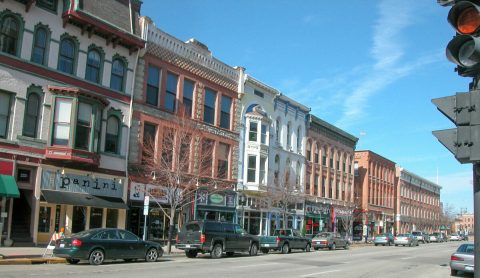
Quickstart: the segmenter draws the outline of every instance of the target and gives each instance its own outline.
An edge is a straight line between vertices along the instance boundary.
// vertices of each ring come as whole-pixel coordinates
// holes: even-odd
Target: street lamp
[[[242,193],[240,196],[239,194],[239,203],[240,203],[242,207],[241,222],[241,224],[240,222],[242,228],[244,228],[244,211],[245,197]]]

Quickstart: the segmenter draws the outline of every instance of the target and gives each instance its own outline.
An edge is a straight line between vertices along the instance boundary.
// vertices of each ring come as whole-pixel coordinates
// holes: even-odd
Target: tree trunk
[[[172,208],[170,211],[169,226],[168,232],[167,247],[167,253],[170,254],[171,254],[171,250],[172,246],[171,245],[173,234],[175,222],[175,212],[176,210]]]

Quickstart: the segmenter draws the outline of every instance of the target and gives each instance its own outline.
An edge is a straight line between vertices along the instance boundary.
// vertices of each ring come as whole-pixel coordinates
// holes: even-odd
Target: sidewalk
[[[0,247],[0,265],[12,265],[35,264],[45,264],[66,263],[66,259],[51,256],[53,250],[47,250],[45,257],[43,257],[44,252],[45,254],[46,247]],[[172,247],[171,254],[166,254],[166,246],[163,247],[164,253],[163,257],[168,257],[175,256],[184,255],[184,251],[177,249],[173,246]]]

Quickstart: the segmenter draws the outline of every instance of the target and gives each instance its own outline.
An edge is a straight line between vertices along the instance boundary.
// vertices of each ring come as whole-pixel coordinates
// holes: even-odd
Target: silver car
[[[399,234],[394,238],[394,242],[395,246],[401,245],[406,246],[412,247],[413,246],[419,246],[418,240],[417,239],[414,235],[410,234]]]
[[[376,236],[375,235],[374,244],[375,246],[382,245],[384,246],[387,245],[389,246],[394,243],[394,238],[392,234],[390,233],[383,233]]]
[[[466,243],[461,245],[460,245],[456,252],[452,254],[450,260],[451,276],[456,276],[459,271],[473,273],[474,271],[474,243]]]

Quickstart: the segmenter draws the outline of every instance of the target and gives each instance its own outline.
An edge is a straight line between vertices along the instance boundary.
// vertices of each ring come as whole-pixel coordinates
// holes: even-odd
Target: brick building
[[[455,225],[454,223],[455,228],[455,232],[459,233],[460,234],[467,234],[473,235],[474,233],[474,214],[469,213],[471,214],[463,213],[465,214],[459,214],[455,219]]]
[[[310,114],[309,118],[305,153],[307,162],[305,182],[306,226],[306,233],[313,235],[321,231],[338,231],[344,234],[351,234],[352,218],[355,207],[354,192],[354,181],[353,170],[354,152],[358,138],[357,138],[338,128]]]
[[[394,233],[395,201],[395,163],[392,161],[379,155],[372,151],[366,150],[364,151],[355,151],[354,173],[355,177],[354,196],[357,205],[357,209],[355,214],[354,231],[358,231],[356,235],[354,233],[354,239],[359,239],[361,230],[363,236],[367,235],[371,237],[379,233],[388,232]],[[363,225],[363,230],[359,227]]]
[[[0,174],[14,176],[21,196],[10,201],[2,208],[8,211],[7,225],[2,233],[17,243],[35,244],[48,242],[52,233],[64,227],[66,234],[97,227],[124,227],[126,212],[126,159],[128,143],[131,91],[138,49],[143,48],[144,42],[138,35],[137,19],[140,9],[140,1],[118,1],[114,0],[96,1],[7,1],[1,1],[0,16],[0,118]]]
[[[144,226],[143,203],[146,192],[151,196],[151,207],[147,221],[148,239],[165,240],[168,235],[169,222],[166,215],[159,208],[158,203],[162,206],[165,212],[170,213],[169,202],[162,196],[166,189],[154,179],[159,173],[146,171],[145,151],[149,140],[153,140],[155,150],[151,153],[161,161],[165,161],[164,157],[177,158],[179,149],[171,148],[166,141],[168,131],[178,131],[176,136],[187,128],[179,122],[195,125],[195,130],[201,130],[200,138],[189,137],[190,143],[185,145],[185,155],[191,157],[193,162],[207,147],[212,150],[211,156],[204,166],[208,170],[198,174],[199,165],[194,163],[185,169],[185,173],[191,177],[198,175],[197,183],[198,188],[213,184],[234,189],[237,181],[238,171],[238,135],[237,126],[238,84],[239,76],[243,69],[230,67],[214,57],[206,45],[194,39],[184,42],[162,31],[147,17],[141,17],[142,36],[147,42],[146,49],[138,61],[133,104],[133,114],[129,161],[130,169],[130,185],[128,227],[134,233],[142,235]],[[236,211],[234,191],[233,193],[217,192],[214,197],[208,196],[199,204],[196,199],[179,214],[179,222],[191,219],[202,219],[234,221]],[[178,170],[178,166],[170,163],[167,167],[173,172]],[[182,190],[190,186],[179,180],[179,186]],[[212,201],[219,202],[212,205]]]

